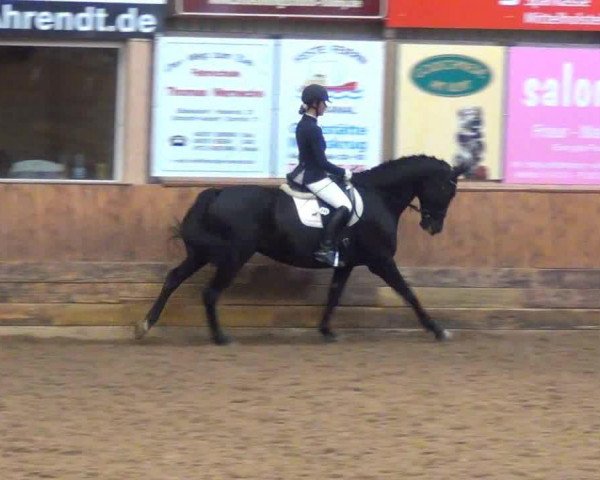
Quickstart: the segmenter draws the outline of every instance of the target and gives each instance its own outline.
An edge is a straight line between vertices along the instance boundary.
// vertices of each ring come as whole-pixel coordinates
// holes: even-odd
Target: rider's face
[[[318,116],[322,116],[325,112],[327,108],[327,106],[326,102],[322,101],[318,104],[317,108],[317,112]]]

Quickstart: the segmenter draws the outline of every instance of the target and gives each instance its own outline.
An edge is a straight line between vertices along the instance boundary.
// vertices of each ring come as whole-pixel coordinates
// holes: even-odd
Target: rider
[[[325,87],[317,84],[311,84],[304,88],[301,98],[303,102],[298,113],[303,115],[296,128],[296,140],[299,151],[299,165],[293,173],[293,180],[303,185],[313,193],[335,209],[324,231],[318,250],[314,254],[315,258],[319,261],[335,267],[344,266],[339,262],[336,247],[336,241],[341,229],[345,226],[352,208],[351,202],[341,188],[329,176],[343,177],[347,182],[352,178],[352,172],[336,166],[328,161],[325,154],[326,145],[321,128],[317,125],[317,119],[325,113],[329,99],[328,93]]]

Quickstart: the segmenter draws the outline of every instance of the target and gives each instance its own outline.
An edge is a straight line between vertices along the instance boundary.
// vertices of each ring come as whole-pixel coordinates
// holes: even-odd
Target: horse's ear
[[[460,164],[462,165],[454,166],[453,169],[454,178],[457,179],[469,170],[469,166],[464,164]]]

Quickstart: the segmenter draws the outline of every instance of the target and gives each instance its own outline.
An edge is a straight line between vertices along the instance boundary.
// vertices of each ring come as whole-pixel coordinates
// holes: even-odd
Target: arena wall
[[[534,191],[489,186],[476,188],[463,184],[450,210],[443,233],[433,238],[418,228],[418,215],[407,210],[400,224],[397,263],[431,314],[450,328],[600,328],[600,240],[595,219],[600,218],[600,196],[595,191],[538,189]],[[181,245],[170,239],[170,226],[179,220],[202,187],[179,185],[51,185],[5,184],[0,189],[0,326],[34,325],[130,325],[143,316],[158,293],[167,271],[183,257]],[[220,308],[224,325],[231,327],[311,327],[319,320],[331,272],[289,268],[257,255],[243,270],[232,287],[223,297]],[[396,294],[362,267],[355,270],[335,318],[336,326],[363,328],[417,328],[415,317]],[[164,325],[205,326],[200,294],[203,283],[211,276],[210,266],[189,280],[173,297],[162,320]]]

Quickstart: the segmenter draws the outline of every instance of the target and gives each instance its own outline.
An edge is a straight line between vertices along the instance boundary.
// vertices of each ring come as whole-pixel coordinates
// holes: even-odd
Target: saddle
[[[280,188],[283,192],[292,197],[301,222],[306,226],[314,228],[323,228],[326,224],[332,211],[332,207],[328,204],[319,198],[304,186],[294,180],[291,173],[286,176],[287,183],[281,184]],[[352,205],[352,211],[348,221],[347,226],[351,226],[358,222],[362,214],[364,208],[362,198],[357,190],[351,184],[334,180],[342,189],[349,199]]]

